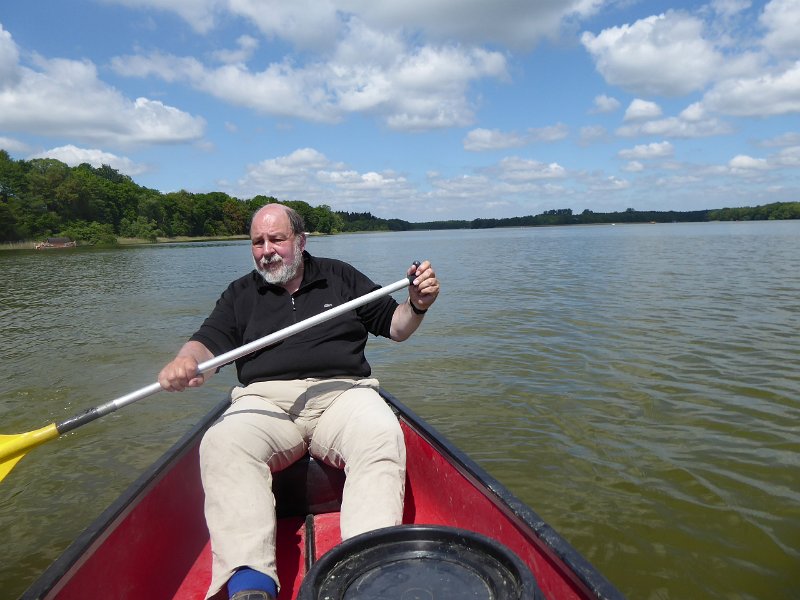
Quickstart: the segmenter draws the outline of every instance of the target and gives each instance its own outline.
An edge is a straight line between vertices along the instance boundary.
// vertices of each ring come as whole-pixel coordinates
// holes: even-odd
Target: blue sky
[[[16,160],[50,156],[71,164],[109,164],[142,185],[160,190],[221,191],[245,200],[259,194],[412,221],[522,216],[560,208],[601,212],[620,210],[693,210],[800,200],[800,0],[681,2],[622,0],[433,0],[28,0],[0,5],[0,145]]]

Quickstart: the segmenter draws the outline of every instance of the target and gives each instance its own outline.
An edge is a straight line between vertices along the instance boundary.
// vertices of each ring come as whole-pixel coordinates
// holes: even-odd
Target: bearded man
[[[225,586],[231,600],[274,600],[279,588],[275,558],[276,520],[271,473],[284,469],[308,453],[326,463],[345,470],[347,476],[343,494],[340,526],[343,540],[372,529],[401,524],[405,481],[405,446],[397,419],[378,393],[378,384],[363,353],[369,333],[402,342],[414,333],[438,295],[439,283],[429,261],[407,269],[411,281],[408,300],[400,304],[388,295],[236,361],[239,386],[233,389],[231,407],[205,434],[200,449],[201,472],[205,496],[205,513],[212,543],[212,579],[207,598],[216,595]],[[379,288],[369,278],[350,265],[334,259],[314,257],[305,251],[306,237],[304,222],[298,212],[279,204],[267,204],[253,215],[250,232],[255,270],[228,285],[207,320],[158,375],[163,390],[178,391],[202,385],[212,373],[197,373],[198,364]]]

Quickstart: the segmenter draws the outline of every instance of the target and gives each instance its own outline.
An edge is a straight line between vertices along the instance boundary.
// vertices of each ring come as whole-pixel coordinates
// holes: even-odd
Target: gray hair
[[[248,230],[252,230],[253,221],[258,213],[267,206],[280,206],[285,212],[289,221],[290,227],[292,232],[295,236],[302,237],[306,236],[305,222],[301,214],[291,207],[278,203],[270,203],[262,206],[256,210],[250,218],[250,222],[248,226]]]
[[[306,232],[304,219],[299,212],[287,206],[285,206],[286,213],[293,233],[297,236],[304,236]]]

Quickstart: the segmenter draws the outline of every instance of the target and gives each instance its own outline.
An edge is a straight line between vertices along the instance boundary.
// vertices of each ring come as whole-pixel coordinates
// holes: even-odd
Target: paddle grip
[[[413,282],[416,276],[412,274],[413,275],[408,276],[409,284],[413,284]],[[421,261],[416,260],[412,263],[415,267],[419,267],[421,265]]]

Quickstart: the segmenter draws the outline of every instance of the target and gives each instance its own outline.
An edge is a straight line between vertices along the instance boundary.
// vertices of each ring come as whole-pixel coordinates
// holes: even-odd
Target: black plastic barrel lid
[[[443,597],[465,599],[486,599],[494,597],[484,577],[479,573],[461,564],[432,556],[422,558],[411,558],[393,561],[378,565],[358,575],[347,587],[342,600],[384,599],[421,600],[438,600]]]
[[[298,600],[536,600],[543,599],[533,576],[521,560],[503,545],[482,535],[456,528],[422,525],[403,525],[369,532],[345,541],[327,553],[309,570],[299,592]]]

